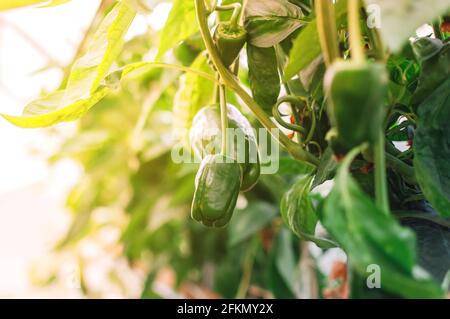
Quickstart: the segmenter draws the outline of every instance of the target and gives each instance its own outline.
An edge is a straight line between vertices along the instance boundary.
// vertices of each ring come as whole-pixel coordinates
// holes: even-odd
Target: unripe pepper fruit
[[[235,106],[227,103],[228,127],[236,130],[236,140],[233,141],[233,148],[229,147],[226,155],[232,158],[241,165],[243,176],[241,190],[245,192],[251,190],[256,184],[260,175],[260,165],[258,148],[255,134],[249,122]],[[220,153],[221,139],[222,141],[221,127],[220,110],[218,105],[213,105],[202,108],[194,117],[192,127],[190,131],[190,144],[196,156],[202,159],[206,156]],[[239,135],[242,135],[245,144],[239,146],[237,142],[242,140]]]
[[[214,41],[219,52],[222,61],[225,66],[228,67],[232,65],[239,55],[247,40],[247,32],[244,27],[238,25],[234,25],[229,22],[222,22],[218,24],[218,25],[214,33]]]
[[[366,62],[351,62],[337,61],[327,71],[324,82],[325,91],[329,102],[328,112],[332,125],[336,131],[337,139],[333,143],[339,146],[340,151],[349,150],[366,142],[373,144],[378,140],[379,133],[383,126],[387,110],[384,103],[387,95],[388,86],[388,77],[386,72],[384,66],[378,63]]]
[[[196,177],[194,198],[192,203],[191,214],[193,219],[209,227],[223,227],[229,223],[235,208],[240,189],[242,178],[242,167],[233,160],[220,154],[216,155],[210,155],[204,158],[198,171]]]

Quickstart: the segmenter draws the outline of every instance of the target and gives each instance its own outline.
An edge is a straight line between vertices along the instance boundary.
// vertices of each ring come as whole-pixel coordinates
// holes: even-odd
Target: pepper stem
[[[324,55],[324,59],[327,66],[331,65],[335,59],[339,58],[340,54],[337,40],[338,36],[337,31],[334,7],[332,0],[319,0],[315,2],[315,8],[317,19],[317,23],[319,36],[322,49]]]
[[[241,4],[236,2],[228,5],[220,6],[216,6],[215,9],[217,11],[228,11],[233,10],[233,12],[229,22],[230,26],[233,30],[237,29],[239,25],[242,8]]]
[[[380,129],[378,140],[374,147],[375,167],[375,189],[376,201],[378,206],[383,212],[388,213],[390,208],[389,207],[389,202],[387,184],[386,168],[385,147],[385,137],[384,133],[382,129]]]
[[[226,90],[224,85],[220,85],[219,90],[220,102],[221,124],[222,136],[222,140],[221,151],[222,155],[226,156],[227,152],[227,140],[228,118],[227,109],[226,94]]]
[[[365,61],[365,57],[364,50],[362,42],[362,36],[360,24],[360,0],[348,0],[348,5],[349,35],[350,45],[352,56],[352,60],[356,62],[361,62]]]

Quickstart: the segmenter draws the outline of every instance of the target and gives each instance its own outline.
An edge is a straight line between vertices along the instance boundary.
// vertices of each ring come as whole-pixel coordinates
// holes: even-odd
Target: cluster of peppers
[[[220,103],[205,107],[198,112],[194,119],[190,133],[190,143],[194,152],[202,161],[195,180],[195,191],[191,209],[191,215],[193,219],[209,227],[223,227],[229,223],[235,209],[239,193],[251,190],[257,183],[260,173],[259,155],[255,134],[249,122],[235,106],[226,103],[225,95],[222,91]],[[223,64],[227,67],[232,66],[247,41],[247,32],[238,22],[240,11],[240,5],[235,4],[230,6],[216,7],[216,10],[235,10],[230,21],[218,23],[214,35],[214,40]],[[232,148],[225,151],[218,146],[223,144],[223,138],[228,135],[223,133],[223,129],[233,129],[235,140],[231,141],[227,138],[226,145],[232,144]],[[238,143],[238,138],[245,143]]]
[[[203,159],[194,184],[196,188],[192,205],[192,217],[207,226],[216,227],[223,227],[230,221],[240,191],[249,191],[256,183],[260,175],[259,159],[251,161],[251,150],[257,148],[255,136],[248,121],[237,108],[221,100],[221,103],[203,108],[194,119],[190,139],[194,152]],[[327,136],[328,141],[336,156],[341,158],[352,149],[363,144],[375,145],[378,141],[385,119],[387,111],[384,104],[388,89],[388,77],[382,64],[366,60],[361,51],[361,36],[357,32],[352,34],[353,41],[352,58],[346,61],[335,59],[328,68],[324,80],[324,88],[328,102],[327,114],[331,122],[332,128]],[[232,18],[226,22],[221,22],[217,25],[213,38],[224,67],[230,68],[235,62],[247,40],[247,33],[244,27],[239,24],[240,4],[235,4],[221,7],[217,6],[214,10],[234,10]],[[228,155],[217,151],[217,147],[211,147],[213,140],[221,142],[222,133],[225,128],[223,123],[227,123],[227,127],[239,130],[245,137],[244,161],[237,161],[240,157],[237,147]],[[211,128],[216,129],[211,135]],[[225,115],[227,120],[223,121]]]

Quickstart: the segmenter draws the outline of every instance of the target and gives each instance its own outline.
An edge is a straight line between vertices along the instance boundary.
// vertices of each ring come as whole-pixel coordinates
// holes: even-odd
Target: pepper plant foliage
[[[143,0],[102,1],[101,19],[59,90],[28,103],[21,116],[1,115],[13,124],[26,128],[44,127],[79,119],[78,132],[66,141],[52,161],[70,157],[82,163],[85,173],[68,197],[67,204],[75,212],[73,224],[58,249],[69,246],[109,225],[120,228],[123,253],[130,261],[144,261],[148,275],[141,297],[162,297],[153,283],[159,270],[168,265],[176,272],[177,285],[190,280],[201,282],[221,296],[323,297],[322,290],[330,284],[313,262],[330,249],[340,248],[347,254],[348,292],[339,297],[364,298],[376,297],[441,298],[449,288],[444,285],[450,266],[450,68],[450,43],[443,22],[450,9],[447,0],[424,1],[344,0],[244,0],[174,0],[165,27],[158,33],[151,30],[128,41],[123,40],[135,16],[152,12]],[[237,151],[226,157],[224,142],[220,153],[207,153],[200,164],[176,164],[171,157],[175,143],[181,142],[200,155],[208,125],[217,127],[220,141],[225,141],[227,126],[240,130],[246,136],[245,163],[237,164]],[[271,142],[280,144],[277,174],[260,175],[260,162],[249,164],[248,150],[257,143],[252,128],[283,129]],[[57,5],[68,1],[1,1],[0,11],[33,4]],[[366,284],[369,268],[379,266],[381,287],[370,289]],[[94,216],[99,208],[110,208],[110,218],[100,224]],[[415,30],[426,22],[434,29],[427,36],[415,38]],[[192,130],[175,141],[169,138],[173,127]],[[314,244],[323,252],[312,256],[309,250]],[[326,196],[320,191],[325,185],[330,188]],[[260,287],[261,296],[249,287]]]

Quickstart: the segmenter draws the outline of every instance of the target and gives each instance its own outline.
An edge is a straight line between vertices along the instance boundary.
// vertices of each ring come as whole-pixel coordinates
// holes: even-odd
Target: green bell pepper
[[[375,143],[379,135],[380,130],[384,124],[387,109],[384,104],[387,92],[388,77],[383,65],[377,63],[363,62],[365,63],[345,62],[341,61],[333,64],[329,69],[326,74],[324,82],[325,91],[329,100],[329,104],[328,113],[333,127],[334,127],[337,138],[332,141],[331,146],[336,145],[339,152],[347,151],[366,142],[370,144]]]
[[[234,129],[234,135],[233,148],[228,148],[227,156],[231,157],[242,166],[243,178],[241,189],[243,192],[251,190],[256,184],[260,175],[260,165],[258,148],[255,134],[249,122],[235,106],[227,104],[228,123],[228,127]],[[221,139],[222,141],[221,126],[220,109],[218,105],[213,105],[201,109],[194,118],[192,127],[190,131],[190,144],[195,154],[201,159],[206,156],[220,153]],[[244,145],[239,145],[237,141],[245,141]],[[227,135],[231,138],[231,134]]]
[[[203,159],[195,181],[195,192],[191,210],[191,214],[193,219],[209,227],[223,227],[229,223],[235,208],[241,184],[242,176],[242,171],[241,166],[232,159],[222,155],[209,155]]]

